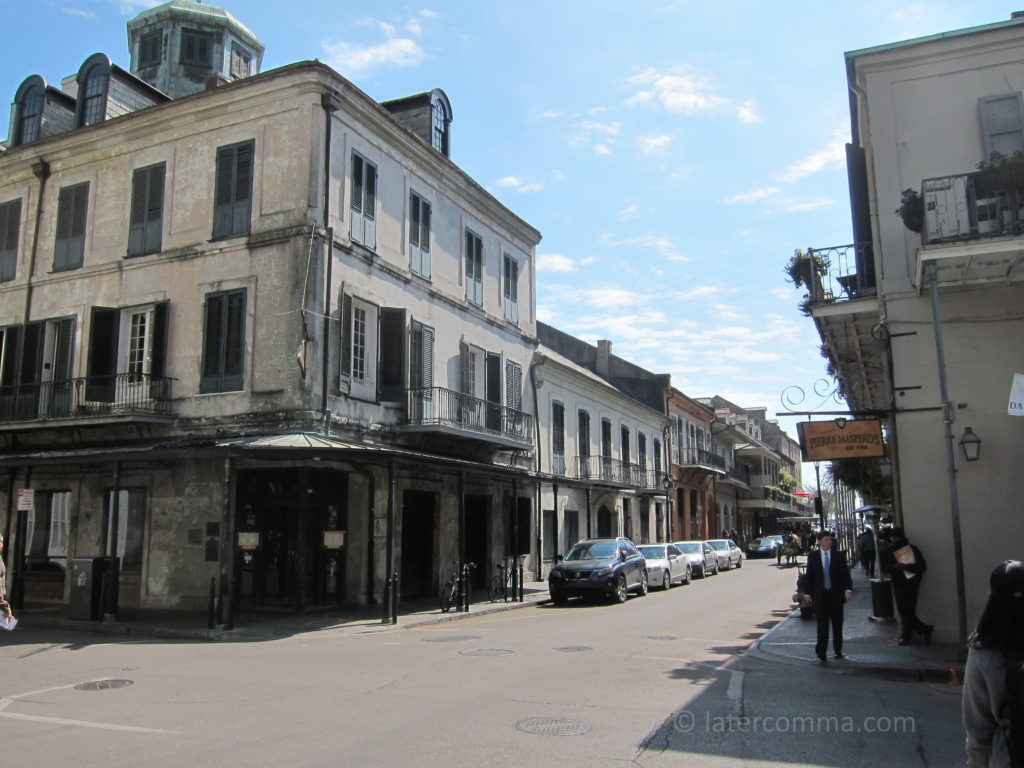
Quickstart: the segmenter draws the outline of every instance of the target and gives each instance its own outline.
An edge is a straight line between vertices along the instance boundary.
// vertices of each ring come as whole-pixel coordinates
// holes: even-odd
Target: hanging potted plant
[[[907,229],[915,233],[921,233],[924,226],[924,202],[919,192],[913,188],[906,188],[901,194],[901,205],[895,212],[902,220]]]

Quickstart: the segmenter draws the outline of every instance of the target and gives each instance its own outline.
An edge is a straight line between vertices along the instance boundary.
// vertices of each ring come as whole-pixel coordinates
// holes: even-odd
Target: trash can
[[[69,618],[78,620],[97,621],[100,616],[103,581],[107,568],[108,558],[96,557],[74,558],[71,563],[71,578],[69,602]]]
[[[872,613],[871,620],[880,621],[888,621],[894,619],[894,604],[891,583],[890,579],[870,579],[872,598]]]

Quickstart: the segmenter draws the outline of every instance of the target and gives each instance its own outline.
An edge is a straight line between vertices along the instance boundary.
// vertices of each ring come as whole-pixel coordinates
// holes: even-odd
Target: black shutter
[[[115,394],[115,386],[117,367],[117,356],[120,310],[100,307],[91,307],[90,329],[85,400],[93,402],[113,402]]]
[[[344,293],[342,297],[341,316],[342,329],[341,336],[341,349],[340,372],[343,377],[350,377],[352,364],[352,297]]]
[[[404,362],[406,358],[405,340],[406,320],[406,310],[401,308],[380,308],[379,350],[378,354],[379,364],[379,399],[388,402],[399,402],[404,400],[405,384],[405,371]]]
[[[202,374],[200,386],[200,393],[206,393],[220,391],[220,382],[222,338],[225,298],[223,294],[208,295],[205,305]]]
[[[43,322],[25,324],[23,331],[18,379],[20,385],[17,395],[17,417],[22,418],[29,418],[37,416],[40,391],[40,384],[42,365],[42,354]]]
[[[250,228],[251,210],[251,198],[254,144],[248,143],[236,147],[234,190],[234,201],[232,219],[232,234],[239,234],[248,232]]]
[[[145,253],[145,234],[147,185],[148,175],[145,169],[136,169],[133,174],[132,183],[131,206],[129,221],[128,254],[133,255]]]
[[[19,235],[21,208],[21,199],[0,205],[0,282],[13,280],[16,275],[17,251]]]
[[[245,338],[244,326],[245,318],[245,291],[236,291],[228,294],[227,298],[224,349],[223,386],[222,391],[237,391],[243,389],[244,350]]]
[[[151,360],[150,372],[154,379],[163,378],[166,374],[166,356],[169,301],[164,301],[155,305],[154,309]]]
[[[855,255],[859,289],[875,287],[876,282],[873,255],[868,189],[866,158],[863,148],[848,143],[846,146],[851,212],[856,248]]]
[[[144,230],[144,253],[154,253],[160,251],[162,242],[162,215],[165,174],[165,164],[160,164],[149,168],[148,177],[148,188],[145,202],[146,208],[146,220]]]
[[[232,211],[232,195],[234,176],[234,162],[235,154],[233,146],[218,149],[216,167],[214,229],[213,233],[214,237],[224,236],[231,233]]]

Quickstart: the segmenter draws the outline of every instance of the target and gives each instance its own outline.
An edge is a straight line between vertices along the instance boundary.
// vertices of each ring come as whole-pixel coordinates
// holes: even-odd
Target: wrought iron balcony
[[[741,465],[733,465],[735,466],[727,467],[726,473],[728,477],[745,485],[750,486],[751,478],[749,470]]]
[[[66,419],[140,415],[171,416],[172,387],[174,379],[143,374],[122,373],[111,376],[78,378],[4,386],[0,388],[0,422],[20,422],[55,419]]]
[[[491,441],[515,447],[527,447],[532,445],[533,427],[533,418],[531,414],[489,401],[441,387],[407,389],[406,418],[402,431],[441,431],[454,435],[479,436]]]
[[[685,448],[681,450],[680,460],[680,466],[713,468],[724,471],[726,468],[725,458],[710,451],[703,449],[687,449]]]
[[[1006,163],[975,172],[927,179],[922,182],[921,193],[924,211],[921,235],[923,245],[954,243],[1003,236],[1021,236],[1024,232],[1024,164]]]
[[[810,280],[808,299],[808,306],[832,303],[837,301],[857,299],[876,295],[876,289],[872,244],[865,242],[861,243],[810,249],[807,251]],[[811,267],[815,264],[820,265],[820,271]]]
[[[618,459],[595,456],[578,457],[575,460],[575,477],[581,479],[588,479],[629,486],[640,489],[663,491],[662,482],[663,474],[636,464],[624,462]]]

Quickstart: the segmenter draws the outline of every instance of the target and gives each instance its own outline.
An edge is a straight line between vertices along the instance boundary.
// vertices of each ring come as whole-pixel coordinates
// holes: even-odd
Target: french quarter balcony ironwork
[[[578,456],[574,458],[575,468],[574,476],[578,479],[587,479],[606,482],[640,489],[664,492],[662,484],[662,472],[616,459],[599,456]]]
[[[123,373],[111,376],[74,378],[4,386],[0,388],[0,422],[17,422],[69,418],[104,417],[114,415],[171,415],[172,389],[174,379],[146,374]]]
[[[533,418],[531,414],[489,401],[441,387],[426,387],[407,389],[406,423],[410,425],[451,427],[472,432],[504,438],[532,444]]]
[[[726,468],[726,461],[724,457],[704,449],[687,449],[683,448],[681,452],[680,460],[680,466],[691,467],[699,467],[712,468],[724,471]]]
[[[808,295],[810,306],[833,303],[837,301],[857,299],[876,295],[873,262],[873,248],[871,242],[808,249],[807,257],[818,257],[825,262],[824,275],[812,269],[811,284]]]
[[[925,179],[921,186],[924,211],[924,220],[920,243],[925,246],[954,243],[1004,236],[1021,236],[1024,232],[1024,163],[1008,163],[969,173]]]

